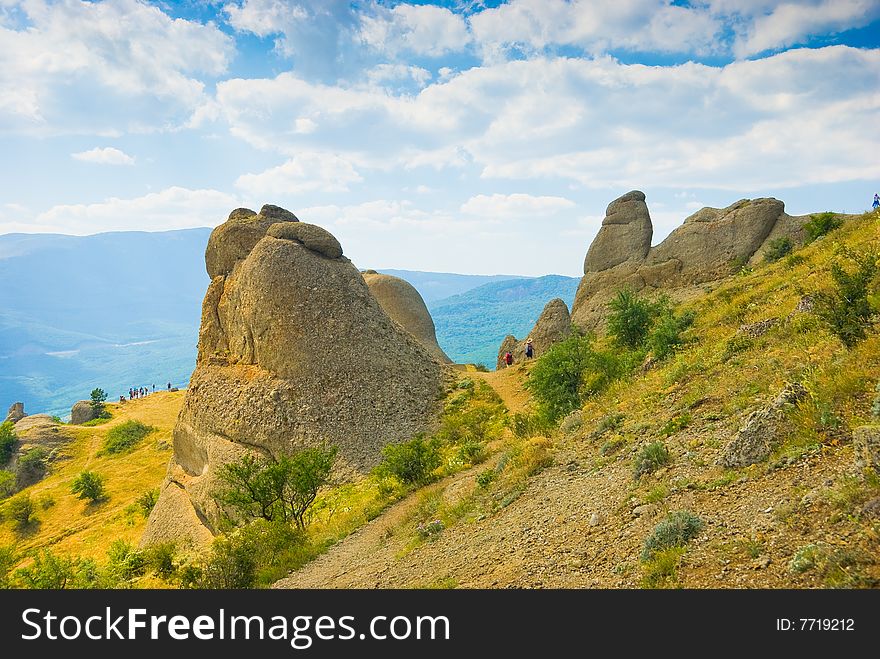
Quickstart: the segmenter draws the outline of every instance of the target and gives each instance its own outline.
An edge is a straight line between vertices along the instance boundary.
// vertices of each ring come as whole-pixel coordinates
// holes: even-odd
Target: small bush
[[[389,444],[382,449],[383,460],[375,471],[378,476],[393,476],[405,484],[411,485],[424,484],[433,479],[433,471],[441,465],[440,442],[437,438],[426,438],[423,433],[408,442],[397,444]]]
[[[670,436],[679,432],[688,426],[692,420],[692,416],[688,411],[667,421],[659,430],[659,434],[665,437]]]
[[[14,545],[5,545],[0,547],[0,590],[8,589],[12,587],[12,582],[10,575],[14,566],[18,563],[19,559]]]
[[[823,561],[825,556],[825,552],[823,548],[818,545],[810,544],[800,548],[791,559],[788,566],[789,571],[794,574],[800,574],[813,569]]]
[[[612,455],[618,451],[624,446],[626,445],[626,440],[619,436],[618,438],[606,441],[600,448],[600,455],[604,457]]]
[[[149,516],[151,512],[158,500],[159,494],[159,489],[155,488],[144,492],[137,498],[136,503],[145,518]]]
[[[641,555],[641,561],[651,561],[658,552],[675,547],[683,546],[704,528],[704,523],[699,517],[686,510],[671,512],[664,520],[657,524],[651,534],[646,538]]]
[[[498,472],[493,468],[489,468],[484,470],[478,474],[476,481],[478,486],[485,489],[496,479]]]
[[[483,363],[477,363],[479,364],[475,364],[475,367],[476,371],[481,372],[489,372],[489,370],[487,366]]]
[[[813,214],[808,222],[803,225],[808,238],[807,243],[812,242],[818,238],[827,234],[841,226],[843,222],[834,212],[825,212],[818,214]]]
[[[816,296],[816,312],[819,318],[823,320],[831,332],[838,337],[847,348],[851,348],[867,337],[867,331],[873,326],[873,318],[877,310],[873,308],[869,300],[870,290],[880,269],[880,257],[875,251],[860,254],[848,253],[846,258],[852,263],[847,270],[839,260],[831,265],[831,274],[834,285],[833,290],[820,292]]]
[[[669,452],[663,443],[659,441],[655,441],[642,447],[637,454],[634,460],[633,469],[633,477],[637,479],[644,474],[650,473],[656,470],[670,461]]]
[[[625,289],[618,292],[609,304],[610,312],[608,318],[607,331],[614,339],[617,344],[625,348],[634,349],[644,344],[653,321],[655,311],[652,304],[639,298],[631,290]]]
[[[76,495],[80,499],[87,500],[91,503],[95,503],[107,497],[106,493],[103,476],[91,471],[83,471],[74,480],[71,487],[71,492]]]
[[[107,398],[107,394],[102,388],[94,388],[90,394],[90,406],[95,417],[98,418],[104,417],[106,413],[104,404]]]
[[[768,247],[764,254],[764,261],[770,263],[777,261],[788,255],[792,252],[793,246],[791,240],[787,237],[783,236],[772,240],[768,243]]]
[[[17,496],[11,499],[7,507],[7,513],[14,522],[17,528],[23,529],[30,525],[35,519],[36,507],[29,494],[25,493]]]
[[[806,258],[800,254],[791,254],[785,257],[784,266],[788,269],[793,269],[798,266],[806,262]]]
[[[18,460],[17,467],[17,479],[20,485],[24,485],[40,478],[46,473],[48,461],[48,453],[44,448],[38,447],[27,450]]]
[[[657,551],[652,557],[643,564],[644,574],[642,585],[646,588],[661,588],[665,586],[674,585],[678,566],[685,551],[683,547],[675,546]]]
[[[34,555],[34,561],[29,567],[18,570],[16,576],[21,586],[30,589],[47,589],[56,590],[81,586],[78,577],[82,567],[81,559],[68,556],[57,555],[50,550],[42,550]]]
[[[175,574],[177,570],[177,566],[175,562],[176,554],[176,547],[174,543],[168,542],[154,545],[145,550],[144,555],[146,566],[153,570],[156,575],[165,580],[170,580]]]
[[[111,429],[107,434],[103,450],[107,453],[112,454],[124,452],[130,449],[145,437],[156,429],[136,420],[129,420]]]
[[[14,429],[14,424],[10,421],[0,423],[0,465],[5,465],[11,459],[17,439]]]
[[[655,359],[662,360],[675,352],[685,343],[681,334],[693,324],[694,318],[693,312],[688,311],[678,316],[668,309],[664,309],[659,315],[647,338],[647,345]]]
[[[144,574],[147,562],[144,553],[138,550],[125,540],[119,539],[112,543],[107,553],[108,561],[104,578],[108,587],[128,587],[134,579]]]
[[[15,475],[11,472],[3,470],[0,470],[0,499],[3,499],[14,494],[16,483]]]

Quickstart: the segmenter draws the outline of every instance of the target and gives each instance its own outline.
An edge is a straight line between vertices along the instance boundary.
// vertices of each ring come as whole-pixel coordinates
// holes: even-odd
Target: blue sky
[[[0,0],[0,232],[52,232],[86,234],[115,230],[155,230],[218,225],[234,207],[275,203],[333,231],[356,266],[477,273],[580,274],[584,255],[610,201],[632,188],[645,191],[657,242],[700,206],[726,206],[742,198],[777,196],[792,215],[825,210],[861,212],[880,186],[880,3],[875,0],[693,0],[531,0],[440,2],[238,0],[177,2]]]

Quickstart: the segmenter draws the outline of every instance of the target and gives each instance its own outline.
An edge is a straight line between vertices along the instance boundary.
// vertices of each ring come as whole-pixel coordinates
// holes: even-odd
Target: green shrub
[[[681,334],[693,324],[694,314],[690,311],[677,315],[667,308],[663,308],[647,337],[647,345],[655,359],[662,360],[677,351],[685,343]]]
[[[130,420],[113,427],[107,434],[104,446],[104,452],[111,454],[124,452],[130,449],[145,437],[156,429],[136,420]]]
[[[863,253],[845,253],[846,258],[851,262],[849,270],[838,260],[831,265],[831,274],[834,285],[833,290],[820,292],[816,296],[816,313],[832,333],[837,336],[847,348],[851,348],[867,337],[867,331],[873,326],[873,318],[878,309],[873,308],[869,300],[872,286],[880,268],[880,256],[874,251]]]
[[[793,248],[791,240],[785,236],[784,236],[773,239],[768,243],[768,247],[764,254],[764,261],[770,263],[777,261],[791,253]]]
[[[643,563],[644,575],[642,583],[643,587],[654,589],[675,584],[675,579],[679,563],[685,551],[684,547],[676,546],[660,550],[654,553],[653,557]]]
[[[155,488],[150,490],[145,491],[136,499],[136,503],[145,518],[149,516],[152,510],[155,506],[159,497],[159,488]]]
[[[107,552],[108,561],[104,576],[105,586],[114,588],[129,587],[132,581],[136,578],[143,575],[146,569],[147,563],[145,554],[138,550],[125,540],[119,539],[113,542]]]
[[[619,291],[609,304],[610,312],[607,323],[607,333],[614,338],[617,344],[625,348],[634,349],[643,345],[647,337],[655,315],[655,309],[651,303],[638,297],[630,289],[624,289]]]
[[[337,451],[335,447],[317,446],[303,449],[276,459],[268,458],[258,459],[248,454],[238,461],[222,465],[218,475],[223,487],[217,494],[217,499],[247,517],[260,518],[270,521],[294,521],[301,530],[306,524],[306,515],[313,503],[320,488],[328,483]]]
[[[0,423],[0,465],[5,465],[11,459],[17,439],[14,429],[14,424],[10,421]]]
[[[478,486],[482,488],[486,488],[496,479],[498,472],[493,468],[489,468],[484,470],[478,474],[476,481]]]
[[[196,587],[211,589],[248,589],[253,588],[256,582],[256,575],[257,563],[254,548],[250,543],[241,541],[238,537],[227,538],[218,537],[212,543],[210,556],[201,570],[201,574]]]
[[[48,461],[48,453],[43,447],[34,447],[25,452],[18,460],[16,473],[19,484],[23,485],[39,479],[46,473]]]
[[[510,419],[511,429],[515,437],[520,439],[524,439],[547,434],[553,430],[553,423],[548,419],[546,415],[537,412],[535,413],[514,413]]]
[[[683,546],[704,528],[704,523],[699,517],[686,510],[680,510],[668,514],[666,518],[656,525],[654,529],[644,542],[641,557],[641,561],[651,561],[657,553],[670,548]]]
[[[843,223],[842,219],[832,212],[825,212],[818,214],[813,214],[808,222],[804,224],[804,229],[807,235],[808,243],[813,241],[820,237],[825,235],[840,227]]]
[[[175,574],[177,570],[177,566],[175,562],[176,554],[176,545],[172,542],[162,543],[151,546],[144,551],[144,557],[146,566],[150,568],[156,575],[165,580],[170,580]]]
[[[600,455],[604,457],[612,455],[626,445],[626,440],[619,436],[618,438],[606,441],[600,448]]]
[[[69,588],[75,588],[81,585],[78,578],[82,565],[81,559],[56,554],[50,550],[42,550],[34,555],[34,560],[31,565],[15,572],[20,586],[30,589],[50,589],[55,590]]]
[[[11,472],[3,470],[0,470],[0,500],[12,495],[15,490],[16,482],[15,475]]]
[[[795,253],[796,254],[791,254],[785,257],[784,266],[788,269],[792,269],[806,262],[806,259],[803,255]]]
[[[420,434],[408,442],[397,444],[389,444],[382,449],[383,460],[376,468],[375,472],[379,477],[386,476],[392,476],[405,484],[424,484],[433,479],[433,471],[441,465],[440,442],[437,438],[426,438],[424,434]]]
[[[71,487],[71,492],[76,495],[80,499],[87,500],[91,503],[95,503],[106,498],[106,491],[104,485],[104,477],[94,472],[88,471],[83,471],[74,480]]]
[[[35,520],[36,507],[29,494],[25,493],[12,498],[7,505],[7,513],[14,522],[17,528],[24,529]]]
[[[644,474],[650,473],[671,461],[667,448],[661,441],[656,441],[646,445],[641,448],[634,459],[633,470],[633,475],[636,480]]]
[[[483,363],[476,363],[475,366],[476,371],[481,372],[489,372],[489,370],[487,366]]]
[[[10,575],[14,566],[19,562],[20,558],[17,553],[14,545],[5,545],[0,547],[0,590],[8,589],[12,587],[12,582]]]
[[[688,426],[692,420],[692,416],[688,411],[669,420],[660,428],[659,432],[662,436],[667,437],[679,432]]]

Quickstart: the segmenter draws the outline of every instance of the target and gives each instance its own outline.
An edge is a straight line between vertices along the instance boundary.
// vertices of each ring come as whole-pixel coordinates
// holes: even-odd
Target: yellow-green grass
[[[186,392],[159,392],[143,399],[106,405],[113,417],[107,424],[91,427],[65,426],[64,431],[75,438],[62,449],[62,455],[50,465],[49,474],[41,481],[23,490],[37,503],[37,522],[20,531],[15,529],[12,520],[6,519],[0,524],[0,545],[15,544],[19,553],[24,554],[32,550],[52,548],[57,553],[94,558],[101,562],[105,560],[107,550],[113,541],[122,539],[137,545],[147,520],[133,504],[144,491],[160,487],[171,453],[171,432]],[[133,418],[156,428],[129,452],[100,456],[108,430]],[[92,505],[79,499],[70,491],[73,480],[85,469],[104,476],[108,499]],[[54,502],[45,509],[39,502]]]

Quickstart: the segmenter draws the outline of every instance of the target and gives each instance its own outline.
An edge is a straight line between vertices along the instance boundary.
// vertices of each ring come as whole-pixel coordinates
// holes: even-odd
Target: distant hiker
[[[533,356],[533,347],[532,340],[530,337],[527,341],[525,351],[526,358],[531,359]]]
[[[152,393],[155,393],[156,389],[156,385],[154,384],[152,384]]]
[[[168,391],[170,391],[172,387],[171,382],[169,382],[168,381],[167,386]]]
[[[872,209],[877,209],[880,205],[880,196],[876,192],[873,199]]]
[[[133,389],[131,388],[129,388],[129,400],[132,400],[133,398]]]
[[[125,397],[124,395],[120,395],[119,398],[119,402],[121,403],[125,403],[126,401]]]
[[[512,365],[513,360],[513,356],[511,352],[507,351],[504,356],[504,360],[506,364],[508,367]]]

